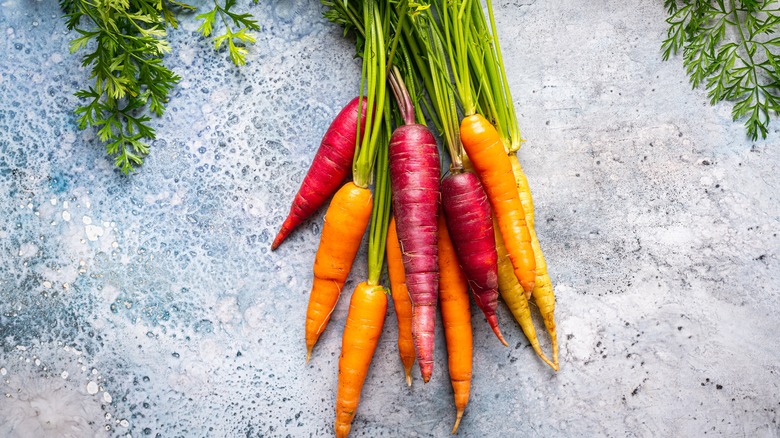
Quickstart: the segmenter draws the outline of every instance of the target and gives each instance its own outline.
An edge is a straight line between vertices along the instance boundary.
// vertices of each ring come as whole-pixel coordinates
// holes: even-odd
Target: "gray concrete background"
[[[165,61],[184,78],[173,94],[166,116],[154,121],[159,137],[145,166],[129,178],[114,172],[93,132],[76,129],[73,94],[89,75],[67,51],[70,38],[55,2],[8,0],[0,5],[3,57],[0,68],[0,284],[0,436],[161,436],[331,436],[338,355],[349,295],[342,298],[311,362],[304,366],[303,320],[323,211],[303,226],[277,253],[267,249],[329,121],[358,88],[359,72],[351,43],[322,18],[316,1],[282,0],[246,6],[265,26],[245,68],[236,69],[205,40],[193,36],[197,25],[192,18],[170,36],[175,53]],[[562,369],[556,375],[537,360],[503,304],[498,315],[511,348],[500,347],[480,317],[475,317],[474,377],[471,401],[460,428],[461,436],[779,436],[780,380],[778,321],[780,278],[778,271],[780,124],[773,122],[768,141],[749,142],[741,125],[730,120],[730,105],[710,106],[703,90],[690,90],[679,58],[662,63],[659,48],[665,30],[663,1],[499,1],[494,5],[525,144],[520,156],[535,194],[538,232],[557,293]],[[395,342],[395,316],[391,311],[363,393],[352,436],[448,436],[454,417],[441,332],[433,381],[406,388]],[[365,252],[361,252],[346,290],[365,276]],[[37,428],[42,417],[54,428]]]

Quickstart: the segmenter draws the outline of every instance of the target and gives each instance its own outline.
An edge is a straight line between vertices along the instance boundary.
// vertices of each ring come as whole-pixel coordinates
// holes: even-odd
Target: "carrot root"
[[[272,251],[276,249],[292,231],[322,206],[328,198],[336,192],[350,171],[355,148],[358,128],[357,123],[360,116],[360,131],[362,136],[365,127],[366,111],[365,101],[361,106],[359,98],[356,97],[346,105],[334,119],[325,134],[309,169],[293,201],[289,212],[271,246]]]
[[[336,400],[336,415],[334,429],[337,437],[346,437],[349,432],[359,404],[361,391],[382,332],[388,303],[384,288],[378,285],[370,285],[366,282],[362,282],[356,288],[351,297],[349,310],[342,338],[342,348],[338,368],[338,386]]]
[[[474,114],[462,119],[460,130],[462,143],[477,173],[498,220],[498,224],[505,243],[517,277],[526,292],[533,290],[536,276],[536,262],[531,243],[530,233],[526,222],[525,213],[519,195],[509,158],[506,153],[498,132],[482,115]]]
[[[508,347],[508,344],[502,335],[502,334],[498,325],[498,322],[496,314],[493,314],[487,317],[487,321],[494,333],[502,344],[506,347]]]
[[[445,177],[442,182],[442,200],[447,225],[458,259],[470,286],[476,303],[501,342],[505,343],[498,327],[495,314],[498,296],[496,244],[488,199],[476,175],[472,173],[456,173]]]
[[[407,286],[413,307],[412,314],[412,337],[418,362],[424,382],[428,382],[432,374],[434,350],[434,338],[438,292],[437,241],[437,219],[440,201],[440,164],[436,141],[429,129],[422,125],[408,124],[397,127],[392,134],[389,145],[389,163],[393,209],[397,226],[397,233],[403,255],[402,257]]]
[[[469,400],[471,380],[472,376],[473,344],[470,303],[466,276],[458,263],[458,259],[446,225],[444,215],[440,215],[438,222],[439,230],[439,245],[440,302],[442,318],[447,346],[448,360],[448,366],[453,393],[454,402],[457,412],[457,417],[453,432],[457,431],[458,425]]]
[[[436,304],[432,305],[421,305],[413,307],[413,324],[412,331],[416,349],[421,374],[424,383],[428,383],[432,375],[433,365],[434,364],[432,351],[420,351],[434,344],[434,327],[436,316]]]
[[[359,187],[350,181],[339,189],[326,212],[321,239],[315,258],[313,283],[308,304],[305,328],[305,335],[308,359],[313,348],[329,321],[350,271],[369,221],[373,204],[371,192],[366,188]]]
[[[525,335],[536,354],[548,365],[553,369],[557,368],[553,364],[542,351],[533,322],[529,305],[529,301],[525,298],[525,293],[516,276],[500,233],[495,225],[496,220],[494,216],[494,225],[496,245],[498,256],[498,275],[499,291],[504,301]]]
[[[532,294],[541,314],[552,344],[553,362],[552,366],[557,372],[559,368],[556,326],[554,318],[555,298],[551,280],[548,273],[546,261],[535,230],[534,207],[530,187],[518,159],[516,154],[510,154],[509,158],[519,194],[524,208],[536,264],[536,278]]]
[[[411,386],[411,371],[416,358],[412,330],[412,321],[413,311],[405,276],[402,252],[398,238],[395,218],[393,218],[388,227],[386,244],[388,275],[390,280],[391,290],[398,326],[398,341],[399,355],[405,370],[407,385]]]
[[[455,435],[456,433],[464,413],[464,410],[460,409],[457,411],[457,415],[455,423],[451,432],[452,435]]]

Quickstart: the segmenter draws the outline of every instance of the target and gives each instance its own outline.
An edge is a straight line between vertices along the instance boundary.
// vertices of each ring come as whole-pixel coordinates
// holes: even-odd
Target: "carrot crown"
[[[393,66],[388,79],[400,113],[403,120],[406,125],[410,125],[415,124],[415,107],[401,75],[400,71],[397,67]]]

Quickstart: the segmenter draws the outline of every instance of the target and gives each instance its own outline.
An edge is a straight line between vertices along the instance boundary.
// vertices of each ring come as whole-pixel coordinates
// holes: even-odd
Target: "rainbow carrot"
[[[294,199],[288,215],[272,244],[271,250],[275,250],[293,230],[323,205],[326,200],[334,194],[351,171],[352,163],[358,137],[364,134],[366,115],[366,107],[365,98],[360,105],[360,98],[356,97],[349,102],[335,118],[326,132],[309,169]],[[358,131],[358,121],[360,126]]]
[[[449,235],[443,215],[439,215],[439,230],[438,246],[439,250],[440,301],[442,318],[445,333],[448,357],[448,366],[456,410],[456,421],[452,430],[452,434],[456,433],[469,399],[472,371],[473,342],[472,335],[470,304],[466,277],[459,265],[456,253]]]
[[[394,217],[389,224],[387,239],[387,256],[388,274],[391,286],[392,297],[398,324],[398,340],[399,354],[405,370],[407,385],[412,386],[411,370],[416,357],[412,335],[412,305],[406,283],[401,250],[397,235],[395,220]]]

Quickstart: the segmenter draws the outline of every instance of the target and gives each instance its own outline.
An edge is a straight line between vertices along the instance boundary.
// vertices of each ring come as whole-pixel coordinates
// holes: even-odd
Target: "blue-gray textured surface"
[[[183,77],[163,118],[154,121],[159,136],[144,167],[128,178],[113,170],[92,130],[79,131],[74,124],[74,91],[87,82],[88,73],[68,51],[69,34],[54,1],[7,0],[0,5],[0,29],[3,33],[0,83],[0,436],[77,436],[331,436],[338,353],[348,300],[342,298],[309,366],[304,364],[303,320],[322,211],[272,254],[269,243],[330,119],[357,90],[359,69],[351,43],[322,19],[317,1],[275,0],[247,6],[264,25],[246,66],[238,70],[206,40],[196,38],[193,18],[171,36],[174,54],[165,61]],[[500,347],[481,318],[475,318],[474,390],[459,432],[464,436],[777,436],[780,401],[779,327],[780,133],[775,122],[766,141],[748,142],[741,125],[730,121],[728,105],[709,106],[704,91],[689,89],[680,61],[661,62],[658,49],[665,28],[662,1],[499,1],[499,26],[526,145],[520,154],[536,196],[538,230],[558,296],[557,318],[563,368],[555,375],[536,358],[503,304],[498,314],[511,348]],[[396,350],[394,316],[391,309],[353,427],[353,436],[447,436],[454,417],[441,332],[434,352],[438,359],[431,383],[406,388]],[[363,251],[345,289],[366,274]]]

